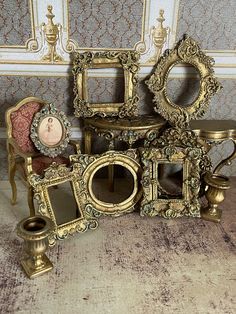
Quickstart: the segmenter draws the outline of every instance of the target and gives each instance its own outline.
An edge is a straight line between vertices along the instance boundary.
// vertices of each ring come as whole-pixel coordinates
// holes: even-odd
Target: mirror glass
[[[183,197],[183,165],[179,163],[162,163],[158,164],[158,181],[162,189],[161,197],[160,195],[159,198],[164,199],[168,198],[173,199],[182,199]]]
[[[181,107],[187,107],[191,105],[197,98],[199,93],[200,85],[200,76],[199,72],[195,67],[190,64],[184,63],[180,63],[175,66],[170,70],[167,81],[166,90],[168,98],[175,104]],[[179,77],[178,72],[179,66],[181,66],[181,73],[183,70],[184,74],[183,77]]]
[[[101,103],[124,103],[124,73],[123,69],[112,68],[108,71],[112,73],[107,75],[107,77],[92,77],[88,75],[88,79],[87,83],[88,89],[88,101],[90,104]],[[96,69],[99,70],[101,71],[101,69]],[[95,71],[97,70],[92,70]]]
[[[74,220],[81,217],[80,212],[79,212],[72,187],[72,182],[64,182],[66,183],[59,184],[56,186],[52,186],[48,188],[48,192],[53,211],[56,219],[57,225],[60,225]]]
[[[92,183],[92,189],[95,196],[98,200],[108,203],[119,203],[126,200],[132,193],[134,186],[134,182],[133,177],[129,170],[119,165],[109,165],[111,166],[106,166],[99,169],[94,175]],[[113,171],[114,176],[113,185],[112,182],[112,177],[111,175]],[[109,174],[110,173],[111,178],[109,181]]]

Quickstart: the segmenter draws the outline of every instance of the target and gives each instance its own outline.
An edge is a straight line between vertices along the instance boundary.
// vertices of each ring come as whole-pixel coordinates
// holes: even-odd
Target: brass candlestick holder
[[[53,265],[45,254],[44,254],[48,248],[49,244],[48,237],[53,232],[54,226],[52,220],[47,217],[43,216],[33,216],[24,219],[18,223],[17,228],[17,235],[24,240],[24,249],[27,256],[20,262],[27,275],[31,279],[43,274],[49,271],[53,268]]]
[[[220,222],[221,217],[222,213],[222,210],[218,208],[218,205],[224,200],[225,196],[225,191],[230,188],[230,183],[229,179],[225,176],[215,173],[213,174],[209,172],[205,175],[204,180],[207,186],[206,197],[208,201],[208,205],[207,207],[202,209],[201,212],[201,217],[202,219],[214,222]]]

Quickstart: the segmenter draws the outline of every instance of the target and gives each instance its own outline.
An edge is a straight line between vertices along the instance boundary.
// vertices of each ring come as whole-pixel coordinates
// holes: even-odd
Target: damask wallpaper
[[[235,50],[236,46],[236,5],[235,0],[220,1],[214,0],[180,0],[178,21],[177,22],[177,38],[181,38],[184,33],[187,33],[201,43],[201,46],[208,50]]]
[[[25,45],[25,43],[31,36],[31,24],[30,15],[29,0],[1,0],[0,3],[0,45]]]
[[[35,77],[13,76],[2,76],[0,79],[0,86],[2,87],[0,90],[0,126],[5,127],[5,111],[11,106],[16,104],[20,100],[29,96],[34,96],[49,102],[53,102],[57,108],[63,110],[68,115],[71,122],[74,127],[78,126],[78,119],[74,117],[73,112],[74,111],[73,104],[73,76],[61,77]],[[110,102],[122,101],[124,92],[124,86],[123,77],[113,78],[98,78],[94,77],[88,79],[88,87],[91,103],[100,102],[105,102],[112,101]],[[140,79],[140,84],[138,90],[140,101],[139,103],[140,113],[148,112],[148,113],[152,111],[152,95],[148,90],[143,80]]]
[[[141,39],[142,25],[143,0],[95,0],[69,0],[69,11],[70,17],[69,32],[70,38],[74,39],[79,43],[80,47],[117,48],[132,48]]]
[[[53,102],[57,107],[62,110],[71,117],[73,116],[73,77],[35,77],[13,76],[2,76],[0,79],[0,84],[1,88],[0,93],[1,94],[0,105],[1,118],[0,122],[2,126],[5,126],[5,122],[4,115],[5,111],[11,106],[16,104],[20,100],[26,97],[30,96],[34,96],[49,102]]]
[[[95,103],[122,102],[124,101],[124,80],[122,76],[121,77],[111,78],[106,77],[94,78],[88,78],[88,98],[90,103]]]

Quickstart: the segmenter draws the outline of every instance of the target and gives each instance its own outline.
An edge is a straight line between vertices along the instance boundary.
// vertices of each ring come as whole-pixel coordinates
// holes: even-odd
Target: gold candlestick
[[[224,200],[225,196],[225,191],[230,188],[229,182],[229,178],[225,176],[218,174],[215,173],[213,174],[209,172],[205,175],[204,180],[207,185],[206,197],[208,201],[208,205],[207,207],[202,209],[201,212],[201,218],[205,220],[216,222],[220,222],[221,217],[222,213],[222,210],[218,208],[218,205]]]
[[[49,244],[48,237],[53,232],[54,226],[52,220],[47,217],[43,216],[32,216],[22,220],[17,226],[17,235],[23,239],[24,239],[24,249],[27,256],[26,258],[22,259],[21,264],[27,275],[30,279],[43,274],[51,270],[53,266],[48,257],[44,254],[48,248]]]

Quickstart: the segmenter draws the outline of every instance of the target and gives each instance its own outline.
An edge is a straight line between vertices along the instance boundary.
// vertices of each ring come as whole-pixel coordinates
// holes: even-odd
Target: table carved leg
[[[213,172],[214,173],[219,173],[221,169],[225,166],[227,166],[231,165],[232,159],[233,161],[236,157],[236,141],[232,139],[231,139],[233,143],[233,145],[234,145],[232,154],[220,162],[215,168]]]
[[[92,138],[92,134],[91,130],[87,129],[85,129],[85,133],[83,134],[85,134],[84,145],[84,149],[86,154],[91,154],[91,150]]]
[[[109,165],[108,168],[108,174],[109,190],[110,192],[114,192],[114,165]],[[115,146],[115,144],[114,139],[113,139],[109,141],[109,150],[114,150]]]

